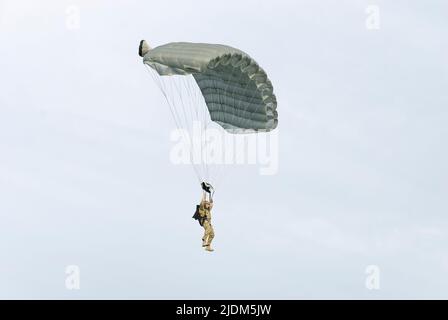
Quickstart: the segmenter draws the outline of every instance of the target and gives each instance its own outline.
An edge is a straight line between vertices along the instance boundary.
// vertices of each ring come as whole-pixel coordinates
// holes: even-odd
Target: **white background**
[[[297,299],[306,298],[448,298],[447,171],[448,70],[447,1],[329,1],[30,1],[0,0],[0,298],[187,298],[196,299],[235,298]],[[256,166],[243,166],[233,171],[216,195],[214,213],[216,251],[210,255],[200,248],[201,229],[191,217],[201,194],[191,167],[171,165],[169,136],[175,126],[166,103],[136,53],[141,38],[155,46],[174,41],[221,43],[242,49],[254,57],[268,73],[278,99],[279,125],[279,174],[261,177]],[[79,265],[81,272],[81,290],[65,289],[66,265]],[[365,267],[374,264],[381,268],[380,290],[367,290]],[[366,29],[367,5],[377,5],[380,10],[380,30]],[[79,28],[72,28],[72,7],[79,10]]]

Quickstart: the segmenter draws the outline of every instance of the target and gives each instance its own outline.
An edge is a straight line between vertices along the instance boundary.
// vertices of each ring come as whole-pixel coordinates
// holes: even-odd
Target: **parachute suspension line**
[[[194,162],[194,133],[193,135],[194,129],[194,113],[193,113],[191,97],[186,99],[187,93],[190,97],[188,90],[187,84],[189,79],[192,76],[188,75],[189,76],[184,76],[180,78],[179,82],[179,86],[177,88],[181,94],[180,95],[181,102],[183,106],[183,110],[186,122],[190,124],[190,128],[189,132],[190,136],[190,153],[192,156]],[[196,163],[192,163],[193,166],[196,166]],[[189,120],[187,120],[187,115],[189,115]],[[189,110],[189,112],[186,111],[186,109]],[[185,104],[187,105],[185,109]]]
[[[181,132],[185,140],[183,141],[188,141],[184,131],[179,124],[180,120],[180,118],[177,114],[177,113],[174,100],[172,101],[168,98],[167,91],[168,86],[165,83],[161,76],[157,74],[156,73],[150,66],[146,65],[149,72],[154,81],[161,91],[166,100],[173,118],[177,128],[178,128],[179,132]],[[190,154],[190,160],[193,165],[194,170],[199,183],[201,183],[201,175],[198,171],[196,167],[195,167],[191,157],[191,152]]]
[[[217,163],[219,164],[215,164],[214,170],[215,172],[213,176],[215,177],[214,180],[214,185],[217,185],[219,180],[220,180],[222,174],[225,170],[224,169],[225,163],[220,163],[222,164]],[[223,117],[224,111],[224,104],[222,100],[222,96],[218,93],[218,107],[219,121],[224,121]],[[216,79],[213,79],[213,83],[215,88],[219,88],[219,86],[216,86]],[[220,138],[223,138],[226,133],[226,132],[223,128],[222,130],[223,136]],[[222,150],[226,150],[225,145],[220,149]],[[221,139],[221,143],[225,143],[226,142]],[[220,160],[225,161],[225,157]],[[228,86],[226,82],[226,90]]]
[[[156,74],[158,75],[154,75],[154,80],[155,78],[156,83],[160,84],[159,86],[162,92],[166,99],[171,112],[174,120],[180,132],[184,135],[184,130],[182,130],[181,125],[182,125],[181,120],[177,112],[177,110],[175,106],[175,101],[170,98],[170,97],[174,96],[171,94],[167,94],[168,91],[172,91],[172,88],[169,89],[168,85],[167,85],[161,75]],[[150,71],[154,73],[156,72],[154,71]]]
[[[194,110],[196,114],[195,120],[197,120],[197,123],[201,123],[200,112],[202,110],[201,116],[206,114],[204,109],[206,109],[206,104],[204,99],[200,100],[199,96],[200,88],[196,84],[195,91],[193,87],[196,83],[195,77],[191,76],[192,81],[186,81],[186,87],[189,94],[190,99],[189,100],[192,105],[191,110]],[[203,144],[202,140],[203,136],[203,131],[200,127],[200,133],[201,135],[199,139],[199,144],[200,150],[199,150],[201,157],[201,163],[204,173],[203,178],[207,173],[207,164],[202,162],[203,147],[202,149]],[[194,111],[191,111],[192,116]],[[194,85],[193,83],[194,80]],[[201,95],[202,97],[202,92]]]
[[[194,168],[196,165],[194,162],[194,128],[193,113],[191,103],[193,102],[189,99],[186,100],[184,90],[187,90],[186,82],[188,77],[192,77],[191,75],[189,76],[181,76],[176,79],[182,79],[178,82],[174,82],[174,85],[177,91],[181,106],[182,106],[182,113],[184,117],[185,123],[185,127],[188,128],[188,132],[190,136],[190,159]],[[187,114],[189,113],[191,121],[189,121]],[[186,102],[190,104],[190,106],[186,106]],[[202,173],[200,173],[200,178],[202,177]],[[186,109],[190,110],[188,113]],[[183,85],[180,84],[182,81]]]
[[[184,122],[186,127],[189,132],[190,130],[190,126],[188,125],[188,121],[185,109],[184,98],[183,100],[182,90],[177,84],[177,77],[174,81],[171,82],[176,90],[180,103],[179,104],[182,108],[182,113]]]
[[[148,66],[147,66],[150,73],[153,79],[158,86],[166,100],[173,118],[177,127],[179,131],[183,133],[183,129],[182,131],[181,128],[175,107],[172,105],[174,104],[170,99],[168,94],[167,93],[167,87],[166,87],[164,82],[158,74],[152,74],[156,72],[154,71]]]
[[[191,94],[189,92],[188,80],[192,79],[191,75],[186,76],[181,76],[179,82],[174,84],[178,92],[179,98],[181,101],[182,109],[182,113],[184,117],[185,123],[189,130],[191,144],[190,145],[190,154],[194,157],[195,146],[194,139],[195,141],[194,130],[194,105],[193,107],[194,102],[191,98]],[[202,179],[203,174],[201,170],[201,174],[200,175]],[[200,164],[197,166],[202,169]],[[192,164],[195,166],[198,164],[194,163]]]
[[[208,126],[207,121],[206,114],[204,111],[203,116],[203,123],[204,137],[203,144],[204,142],[205,156],[205,160],[203,159],[206,171],[206,179],[208,183],[210,181],[209,168],[208,157],[207,138],[207,132]]]
[[[185,87],[180,84],[180,82],[185,82],[185,80],[183,76],[181,77],[176,77],[175,81],[173,84],[176,89],[180,103],[182,107],[182,113],[184,117],[185,126],[188,131],[190,137],[189,138],[189,147],[190,157],[192,164],[195,169],[196,165],[194,162],[194,157],[193,150],[194,146],[193,141],[193,134],[192,136],[193,128],[193,121],[189,121],[187,115],[186,106],[185,105],[186,102],[191,103],[189,100],[184,99],[184,92]],[[190,117],[191,119],[191,114]]]
[[[191,124],[189,127],[189,122],[187,118],[183,96],[182,91],[182,87],[178,87],[177,82],[178,78],[175,76],[173,76],[173,81],[169,81],[173,88],[174,87],[177,94],[178,100],[179,98],[180,103],[177,104],[182,107],[181,109],[183,117],[182,119],[184,123],[184,127],[185,127],[190,136],[188,140],[189,144],[190,154],[190,159],[192,163],[193,166],[194,164],[192,160],[192,150],[191,131],[192,133]]]
[[[154,71],[148,66],[148,69],[150,69],[150,72],[153,77],[153,78],[158,85],[166,99],[172,115],[178,129],[182,134],[184,141],[187,141],[187,138],[185,136],[184,130],[182,130],[179,116],[177,115],[177,111],[175,107],[175,101],[167,97],[172,97],[171,92],[167,92],[170,91],[168,87],[163,78]],[[199,180],[198,174],[197,172],[196,175]]]
[[[201,90],[198,85],[196,92],[197,106],[199,110],[198,119],[198,123],[201,124],[200,129],[200,138],[199,143],[200,147],[201,163],[203,165],[204,171],[204,177],[203,175],[204,180],[206,180],[207,168],[207,163],[204,162],[204,155],[207,151],[205,143],[205,131],[207,127],[205,120],[206,119],[207,111],[208,109],[204,98],[202,94]]]
[[[199,111],[204,108],[200,108],[201,104],[198,98],[199,97],[198,92],[200,90],[198,86],[197,86],[195,91],[193,87],[194,86],[193,82],[197,83],[192,75],[188,77],[189,82],[185,76],[184,81],[184,86],[189,98],[187,99],[191,105],[189,110],[191,110],[190,112],[193,126],[195,119],[200,124]],[[199,151],[202,158],[202,128],[200,131],[201,135],[201,139],[199,141],[199,145],[200,149]],[[205,164],[203,164],[201,159],[200,165],[203,173],[205,173],[201,177],[203,178],[206,172],[206,168]],[[202,100],[202,105],[205,106],[205,100]],[[196,138],[193,134],[192,136]]]
[[[200,88],[195,79],[193,75],[191,79],[194,79],[194,83],[192,82],[189,83],[189,88],[195,93],[191,96],[194,96],[193,104],[196,111],[197,115],[198,124],[200,124],[200,135],[198,143],[199,145],[200,162],[202,166],[204,174],[202,175],[203,180],[208,180],[210,175],[209,174],[207,156],[206,132],[207,128],[207,120],[208,110]]]
[[[195,92],[195,100],[190,99],[186,99],[186,95],[193,96],[190,92],[193,83],[187,80],[194,80],[193,76],[179,76],[166,77],[169,82],[169,86],[165,81],[164,77],[156,75],[156,79],[158,79],[163,86],[162,92],[164,92],[167,97],[172,97],[172,100],[166,99],[172,109],[172,113],[179,129],[185,137],[185,131],[180,127],[184,126],[193,138],[193,122],[188,120],[187,110],[189,106],[185,103],[190,103],[190,119],[194,119],[193,109],[197,110],[198,120],[202,117],[202,130],[200,130],[201,136],[199,143],[201,158],[201,164],[195,164],[192,158],[194,146],[191,139],[183,138],[187,141],[190,141],[190,160],[196,173],[199,182],[201,182],[205,179],[210,181],[210,166],[207,152],[205,152],[205,160],[204,157],[204,151],[207,151],[207,135],[208,123],[210,123],[208,109],[199,87],[197,85]],[[165,93],[169,91],[170,95]],[[183,82],[184,86],[179,82]],[[196,81],[194,85],[196,87]],[[172,94],[176,91],[176,94]]]
[[[164,88],[163,87],[162,81],[158,78],[161,77],[158,75],[154,75],[153,72],[152,68],[146,65],[149,72],[154,81],[161,91],[170,109],[170,111],[177,127],[180,128],[177,119],[175,115],[172,106],[171,108],[171,103],[168,97]]]
[[[191,81],[188,80],[195,79],[190,75],[187,80],[187,77],[183,77],[183,88],[185,88],[186,94],[189,97],[185,100],[190,104],[190,109],[189,107],[192,127],[193,129],[194,121],[196,120],[195,113],[197,114],[196,110],[194,107],[195,102],[192,97],[191,90]]]

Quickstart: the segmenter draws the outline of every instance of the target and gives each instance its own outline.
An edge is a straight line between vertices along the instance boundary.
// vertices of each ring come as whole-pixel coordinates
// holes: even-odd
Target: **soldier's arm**
[[[203,204],[206,200],[206,194],[204,190],[202,195],[201,202],[201,206],[203,206]]]
[[[204,195],[202,195],[201,200],[199,206],[199,207],[201,210],[204,206]]]

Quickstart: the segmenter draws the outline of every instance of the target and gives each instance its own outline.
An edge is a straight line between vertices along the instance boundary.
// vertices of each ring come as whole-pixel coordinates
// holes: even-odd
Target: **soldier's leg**
[[[208,237],[207,241],[208,240],[207,244],[210,245],[211,245],[211,243],[215,235],[214,232],[213,226],[210,224],[209,223],[208,233]]]
[[[205,247],[207,242],[207,238],[205,228],[204,230],[204,234],[202,238],[202,246]]]
[[[202,238],[202,245],[204,248],[207,244],[208,240],[208,226],[209,224],[207,220],[205,220],[203,224],[204,232],[204,234]]]

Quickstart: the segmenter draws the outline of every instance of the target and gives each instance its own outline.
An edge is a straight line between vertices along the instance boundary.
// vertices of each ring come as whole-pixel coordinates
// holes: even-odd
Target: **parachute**
[[[185,138],[189,143],[191,160],[195,151],[203,155],[201,162],[191,161],[199,180],[216,182],[219,178],[211,173],[211,166],[217,166],[206,158],[211,145],[207,135],[207,130],[215,124],[224,129],[226,134],[256,134],[262,132],[269,132],[277,127],[278,123],[277,104],[276,97],[273,92],[273,86],[266,73],[249,55],[238,49],[226,45],[216,44],[177,42],[165,44],[152,49],[143,39],[139,48],[139,53],[155,81],[159,86],[169,105],[174,119],[177,126],[184,134],[189,133]],[[196,125],[200,127],[199,143],[193,143],[193,131]]]

